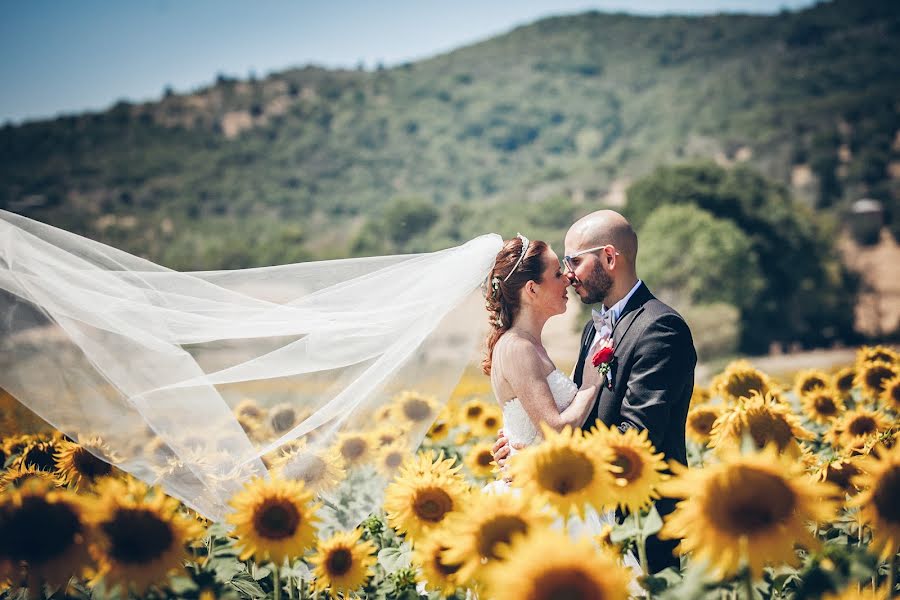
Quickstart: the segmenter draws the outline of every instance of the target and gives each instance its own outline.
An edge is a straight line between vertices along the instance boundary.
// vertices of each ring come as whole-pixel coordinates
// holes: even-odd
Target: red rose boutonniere
[[[611,367],[611,363],[614,355],[614,348],[612,339],[606,339],[601,341],[598,349],[592,358],[592,365],[597,368],[598,372],[602,377],[607,375]]]

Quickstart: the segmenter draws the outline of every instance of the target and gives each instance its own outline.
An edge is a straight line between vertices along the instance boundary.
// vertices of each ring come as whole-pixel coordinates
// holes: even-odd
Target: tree
[[[398,244],[403,244],[415,236],[425,232],[437,221],[440,213],[432,204],[424,199],[416,197],[395,198],[388,204],[383,213],[383,228],[389,238]]]
[[[660,168],[631,186],[628,191],[625,212],[639,231],[654,212],[666,205],[691,205],[704,210],[716,218],[730,221],[750,240],[765,282],[758,301],[742,311],[741,349],[747,352],[765,352],[772,341],[816,346],[853,338],[853,307],[856,294],[854,279],[840,260],[831,235],[818,222],[815,214],[789,196],[786,189],[746,167],[727,170],[712,163],[698,163]],[[695,264],[693,268],[706,270],[707,264]]]

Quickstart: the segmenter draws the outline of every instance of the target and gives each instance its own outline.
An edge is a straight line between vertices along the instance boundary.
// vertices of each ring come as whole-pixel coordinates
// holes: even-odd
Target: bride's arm
[[[532,344],[523,339],[511,340],[503,350],[504,376],[521,402],[532,423],[545,423],[555,430],[560,431],[567,425],[578,428],[583,424],[589,414],[597,395],[598,388],[596,383],[584,384],[567,408],[559,412],[544,374],[545,367]]]

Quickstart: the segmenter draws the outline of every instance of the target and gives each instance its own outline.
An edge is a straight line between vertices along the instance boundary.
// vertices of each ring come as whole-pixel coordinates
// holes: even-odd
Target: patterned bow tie
[[[592,308],[592,318],[596,332],[600,334],[600,336],[606,338],[611,337],[614,325],[613,318],[613,310],[607,310],[602,313]]]

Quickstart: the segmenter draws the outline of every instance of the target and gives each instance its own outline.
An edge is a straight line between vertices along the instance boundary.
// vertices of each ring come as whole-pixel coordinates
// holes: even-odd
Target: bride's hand
[[[603,378],[595,367],[593,367],[590,363],[586,363],[583,370],[580,391],[592,387],[596,387],[602,386]]]

